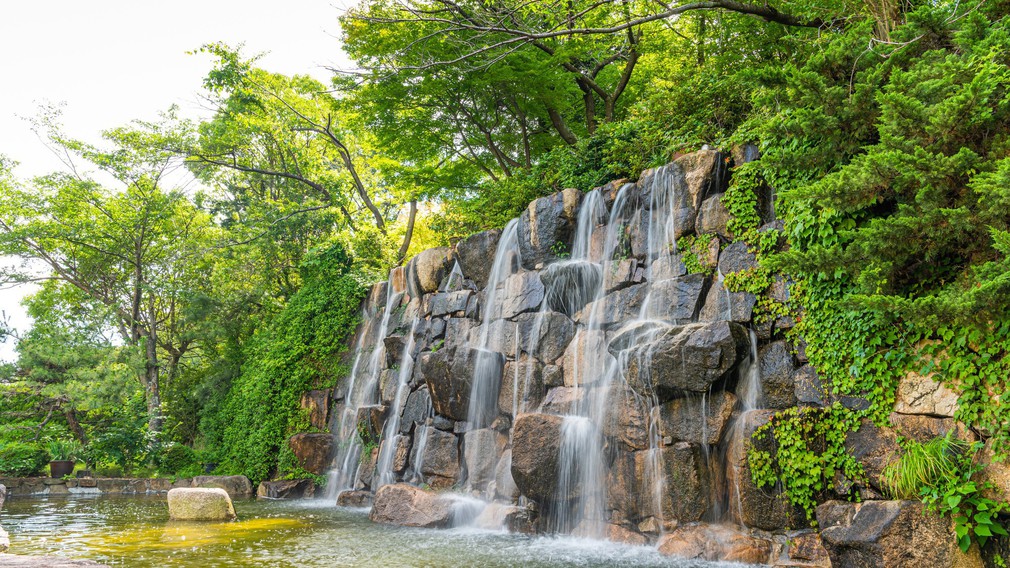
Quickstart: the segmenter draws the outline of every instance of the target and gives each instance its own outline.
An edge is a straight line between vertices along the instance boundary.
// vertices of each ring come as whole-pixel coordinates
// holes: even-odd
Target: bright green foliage
[[[41,473],[50,460],[48,452],[37,444],[15,442],[6,444],[0,448],[0,474],[21,477],[31,476]]]
[[[359,303],[365,291],[352,269],[352,260],[341,245],[337,244],[307,257],[300,272],[305,283],[279,315],[254,335],[244,347],[247,359],[241,374],[233,381],[223,407],[205,428],[210,436],[219,436],[221,470],[246,475],[255,482],[269,478],[278,466],[278,455],[299,419],[299,400],[302,393],[316,386],[334,385],[343,372],[340,356],[346,349],[346,340],[357,323]]]
[[[953,519],[955,535],[962,551],[967,552],[974,540],[981,548],[992,537],[1008,535],[997,515],[1010,508],[1006,503],[999,503],[982,495],[992,487],[991,483],[974,480],[983,467],[976,458],[983,444],[979,442],[971,443],[955,438],[949,433],[944,437],[939,437],[924,443],[910,441],[906,443],[905,452],[898,461],[892,463],[883,471],[882,480],[891,496],[902,499],[921,497],[930,509]]]
[[[865,477],[859,462],[845,451],[844,444],[847,434],[859,428],[859,419],[838,403],[828,408],[791,408],[778,413],[766,424],[755,431],[754,440],[772,440],[774,451],[763,451],[752,447],[748,454],[748,461],[754,482],[760,487],[775,487],[780,484],[791,504],[804,510],[808,521],[813,522],[816,505],[835,488],[836,473],[852,480],[860,480]]]
[[[677,240],[677,249],[688,273],[696,273],[708,275],[712,275],[715,271],[715,266],[702,262],[701,258],[709,258],[709,248],[713,242],[717,237],[711,234],[703,234],[701,235],[686,235]]]
[[[56,439],[58,440],[52,440],[46,444],[45,448],[49,455],[51,460],[58,461],[74,461],[81,457],[83,450],[82,446],[78,443],[74,441],[64,440]]]

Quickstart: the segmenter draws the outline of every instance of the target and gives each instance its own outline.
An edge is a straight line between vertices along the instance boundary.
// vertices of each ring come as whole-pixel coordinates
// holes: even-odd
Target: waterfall
[[[380,486],[395,482],[395,473],[393,469],[393,462],[400,439],[404,437],[399,434],[401,419],[401,408],[409,391],[414,364],[413,352],[415,347],[415,339],[420,318],[415,318],[402,353],[399,364],[397,389],[392,405],[390,415],[386,422],[380,446],[380,451],[375,474],[378,480],[372,488],[377,491]]]
[[[489,277],[481,310],[482,320],[477,344],[472,346],[478,351],[469,396],[466,431],[474,431],[488,427],[497,415],[497,400],[501,384],[496,381],[498,359],[498,354],[489,350],[491,324],[495,319],[499,312],[498,299],[499,289],[506,279],[515,272],[521,264],[520,260],[518,230],[518,219],[513,219],[506,226],[501,235]],[[471,436],[467,441],[475,446],[472,451],[481,455],[497,452],[497,448],[492,445],[486,448],[485,436]],[[468,475],[465,485],[469,490],[480,491],[484,487],[474,486],[474,483],[481,484],[486,480],[474,480]]]
[[[357,417],[360,409],[376,403],[378,381],[385,353],[384,340],[387,334],[392,314],[402,298],[402,293],[395,292],[393,278],[386,282],[386,297],[383,315],[368,362],[364,383],[358,383],[359,365],[368,332],[367,326],[362,330],[347,390],[345,407],[340,417],[337,435],[337,455],[335,459],[337,466],[328,476],[328,493],[335,497],[341,492],[354,488],[361,452],[361,442],[357,434]]]

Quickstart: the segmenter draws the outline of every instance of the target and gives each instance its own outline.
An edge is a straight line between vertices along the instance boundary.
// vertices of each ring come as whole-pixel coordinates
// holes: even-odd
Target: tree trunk
[[[410,206],[406,230],[403,241],[398,252],[396,265],[398,266],[402,265],[406,257],[412,239],[412,235],[414,228],[417,210],[417,200],[415,199],[410,201],[409,208]]]

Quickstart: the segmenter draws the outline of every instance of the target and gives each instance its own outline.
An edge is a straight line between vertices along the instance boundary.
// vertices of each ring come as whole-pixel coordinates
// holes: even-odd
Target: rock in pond
[[[353,508],[364,508],[371,507],[373,503],[373,494],[368,491],[344,491],[339,494],[336,502],[338,506]]]
[[[227,492],[220,488],[174,488],[168,492],[167,499],[170,519],[182,521],[221,521],[234,520],[236,516],[232,502]]]
[[[296,479],[292,480],[266,481],[260,483],[257,489],[256,495],[258,498],[273,499],[299,499],[305,497],[310,497],[314,494],[315,486],[313,481],[309,479]]]
[[[452,515],[452,505],[451,500],[405,483],[383,485],[375,495],[372,509],[369,518],[374,522],[406,526],[436,528],[449,526]]]
[[[744,564],[765,564],[769,562],[773,543],[768,539],[750,535],[736,528],[724,525],[695,524],[679,527],[659,540],[658,549],[661,554],[684,558],[723,562],[736,562]]]
[[[235,476],[197,476],[192,479],[192,487],[201,488],[220,488],[226,491],[230,497],[251,497],[253,494],[253,488],[249,479],[245,476],[237,475]]]

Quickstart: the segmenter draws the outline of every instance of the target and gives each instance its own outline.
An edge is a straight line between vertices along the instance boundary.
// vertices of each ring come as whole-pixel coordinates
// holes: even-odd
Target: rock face
[[[464,274],[475,283],[478,289],[482,289],[486,287],[493,264],[494,257],[501,234],[500,230],[495,229],[474,234],[460,241],[455,247],[453,257],[459,263]]]
[[[330,389],[309,390],[302,395],[300,403],[301,408],[309,412],[310,426],[323,430],[327,428],[329,409],[329,404],[331,393]]]
[[[662,425],[661,434],[674,440],[715,445],[721,440],[723,431],[731,416],[737,400],[734,394],[724,391],[718,391],[709,397],[695,396],[675,399],[663,405],[660,410]]]
[[[496,386],[501,384],[501,375],[504,364],[504,358],[499,352],[483,351],[469,347],[460,347],[452,350],[441,350],[434,353],[428,352],[420,356],[416,371],[427,385],[434,409],[437,413],[457,421],[466,420],[469,406],[471,385],[478,363],[486,363],[490,374],[489,383]]]
[[[301,433],[293,435],[287,442],[301,467],[312,474],[321,475],[328,470],[335,451],[335,446],[333,436],[327,433]]]
[[[452,508],[450,500],[405,483],[383,485],[376,493],[369,517],[374,522],[406,526],[436,528],[448,526],[451,520]]]
[[[582,193],[574,189],[567,189],[549,196],[541,198],[532,202],[519,218],[519,247],[523,266],[530,271],[540,265],[555,260],[559,254],[568,252],[570,246],[572,233],[576,226],[579,204],[582,198]]]
[[[916,414],[943,417],[953,417],[957,409],[958,395],[952,390],[938,381],[932,376],[923,376],[916,373],[910,373],[899,383],[895,412],[902,414]]]
[[[253,488],[249,479],[244,476],[197,476],[192,479],[192,487],[201,488],[219,488],[225,490],[230,497],[249,497],[253,495]]]
[[[633,357],[629,363],[627,377],[632,388],[644,395],[651,395],[649,384],[661,401],[672,399],[681,391],[705,393],[714,382],[722,378],[747,355],[749,342],[746,330],[738,324],[724,321],[705,324],[694,324],[673,328],[643,348],[639,348],[639,356]]]
[[[167,496],[170,520],[183,521],[223,521],[234,520],[236,516],[230,497],[224,489],[216,488],[176,488],[169,491]]]
[[[552,497],[556,489],[558,478],[558,459],[561,442],[561,427],[563,419],[561,416],[542,414],[528,414],[517,417],[513,429],[511,472],[514,481],[520,492],[534,499],[546,501]]]
[[[791,507],[786,497],[779,491],[770,491],[766,488],[759,488],[753,483],[747,456],[749,449],[757,442],[759,450],[773,451],[774,441],[769,439],[757,441],[752,438],[754,432],[769,421],[775,412],[770,410],[756,410],[743,413],[737,420],[734,430],[731,434],[727,451],[726,466],[727,485],[731,488],[730,500],[735,518],[747,526],[770,530],[783,527],[802,527],[803,514]]]
[[[977,548],[970,549],[968,554],[962,554],[956,544],[950,521],[930,513],[924,514],[922,503],[910,501],[871,501],[860,503],[830,501],[817,507],[817,518],[821,528],[821,537],[833,566],[874,567],[885,568],[915,566],[927,566],[969,568],[981,567],[982,563]]]

